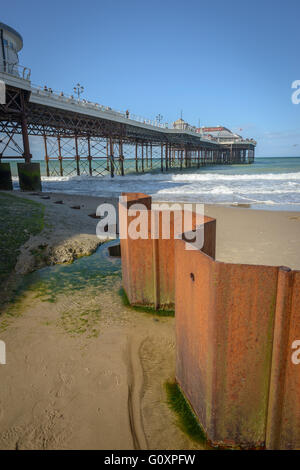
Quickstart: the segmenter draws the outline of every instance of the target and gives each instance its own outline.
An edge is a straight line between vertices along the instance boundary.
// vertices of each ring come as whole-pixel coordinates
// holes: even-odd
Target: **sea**
[[[41,161],[41,167],[43,191],[60,192],[108,197],[117,196],[121,192],[143,192],[152,196],[153,200],[166,201],[196,202],[209,204],[238,205],[259,209],[300,211],[300,157],[286,157],[262,158],[256,157],[254,164],[232,165],[216,165],[179,171],[170,171],[162,173],[158,171],[141,173],[137,174],[133,172],[133,162],[125,162],[125,176],[116,176],[112,179],[109,175],[101,176],[75,175],[46,177],[45,161]],[[18,189],[16,161],[11,163],[14,187]]]

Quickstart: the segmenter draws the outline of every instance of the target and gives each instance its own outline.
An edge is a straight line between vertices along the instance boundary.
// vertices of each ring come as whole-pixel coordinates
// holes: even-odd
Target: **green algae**
[[[165,317],[174,317],[175,315],[175,311],[173,310],[161,309],[156,309],[153,307],[144,305],[146,306],[131,305],[124,289],[122,288],[120,289],[119,290],[119,295],[122,299],[123,305],[136,311],[147,313],[158,316]]]
[[[98,337],[100,331],[98,327],[101,317],[101,309],[97,306],[91,306],[87,307],[79,307],[75,309],[71,308],[66,310],[61,314],[61,318],[58,320],[57,325],[62,327],[66,332],[72,336],[76,336],[80,334],[87,334],[89,338]]]
[[[70,264],[62,264],[51,266],[47,266],[25,276],[19,285],[15,292],[15,303],[27,292],[32,292],[35,298],[39,298],[42,302],[56,302],[59,295],[70,295],[81,292],[88,288],[90,296],[99,293],[99,289],[112,288],[116,280],[121,279],[121,263],[119,258],[110,258],[107,252],[107,247],[116,242],[114,241],[100,245],[95,253],[87,257],[80,257]]]
[[[32,163],[17,163],[19,180],[19,183],[21,191],[40,191],[42,190],[40,170],[40,164],[31,162]]]
[[[167,396],[167,402],[170,408],[176,413],[177,417],[177,424],[183,432],[189,436],[192,440],[198,443],[205,444],[206,442],[206,437],[205,433],[197,419],[191,407],[181,391],[179,385],[175,382],[165,382],[165,388]]]
[[[34,201],[21,198],[8,194],[0,193],[0,204],[1,208],[0,215],[0,283],[4,282],[13,270],[17,260],[22,245],[28,240],[30,236],[38,234],[44,228],[44,206]]]
[[[12,190],[13,188],[12,181],[12,177],[11,173],[10,164],[8,163],[1,163],[0,161],[0,189],[3,190]]]
[[[44,227],[44,206],[34,201],[25,199],[9,194],[0,193],[0,204],[1,208],[0,215],[0,282],[1,286],[0,301],[0,310],[2,311],[4,304],[13,297],[17,280],[15,276],[12,276],[20,251],[21,246],[29,239],[31,235],[35,235],[42,231]]]
[[[24,276],[14,288],[9,301],[6,305],[5,312],[0,318],[0,332],[6,331],[14,318],[20,317],[28,306],[28,293],[31,305],[36,301],[54,303],[62,296],[64,296],[63,303],[67,304],[56,324],[61,327],[70,335],[86,334],[90,337],[98,337],[99,329],[101,310],[95,303],[97,298],[101,292],[117,290],[115,286],[120,284],[121,276],[121,259],[109,257],[107,247],[117,243],[114,241],[102,244],[91,256],[78,258],[71,264],[63,264],[45,267]]]

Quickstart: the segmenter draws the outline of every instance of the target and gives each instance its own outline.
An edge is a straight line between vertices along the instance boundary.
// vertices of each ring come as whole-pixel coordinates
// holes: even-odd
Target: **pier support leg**
[[[29,141],[27,123],[26,116],[22,114],[21,119],[22,136],[23,144],[23,150],[24,148],[23,156],[25,160],[26,163],[30,163],[32,156],[30,152],[30,148]]]
[[[89,171],[89,175],[92,176],[92,160],[91,151],[90,138],[88,135],[87,139],[88,147],[88,159]]]
[[[109,139],[110,151],[110,167],[111,177],[114,177],[114,147],[112,138]]]
[[[167,172],[168,170],[168,143],[166,143],[165,152],[165,166]]]
[[[49,166],[49,162],[47,146],[47,139],[46,134],[43,135],[44,143],[45,155],[46,171],[47,177],[51,176],[50,175]]]
[[[10,164],[8,163],[0,163],[0,190],[13,190],[12,179]]]
[[[42,187],[41,186],[40,163],[30,163],[32,156],[30,152],[30,147],[28,133],[27,121],[25,112],[23,112],[21,116],[21,123],[23,146],[23,156],[25,160],[25,163],[17,163],[20,189],[23,191],[29,191],[36,190],[41,191]],[[24,97],[22,94],[21,99],[23,109],[24,111]]]
[[[19,183],[21,191],[42,191],[41,181],[40,168],[40,163],[18,163],[17,166],[18,169]]]
[[[120,166],[121,176],[124,176],[124,163],[123,148],[123,144],[122,139],[120,139],[119,144],[119,162]]]
[[[147,142],[145,146],[146,156],[146,168],[148,169],[149,164],[148,157],[148,146]]]
[[[109,154],[110,142],[108,138],[106,140],[106,170],[109,171],[110,171],[110,158]]]
[[[57,137],[58,147],[58,155],[60,171],[60,176],[63,176],[63,169],[62,158],[61,147],[61,143],[60,136]]]
[[[76,156],[75,154],[76,166],[76,170],[78,177],[80,174],[80,158],[78,150],[78,138],[76,134],[75,135],[75,150]]]
[[[138,167],[138,144],[136,141],[135,148],[135,163],[136,173],[138,173],[139,172]]]

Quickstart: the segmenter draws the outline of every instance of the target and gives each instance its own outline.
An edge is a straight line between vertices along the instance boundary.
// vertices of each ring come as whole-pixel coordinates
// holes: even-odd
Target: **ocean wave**
[[[116,176],[112,179],[110,175],[102,176],[62,176],[42,177],[43,191],[64,192],[70,194],[80,194],[109,197],[116,196],[121,192],[143,192],[152,195],[155,199],[164,198],[175,201],[184,200],[192,201],[201,200],[201,202],[222,204],[247,202],[267,205],[290,204],[296,205],[300,203],[300,172],[288,173],[266,173],[262,174],[256,173],[232,174],[205,172],[195,173],[171,173]],[[14,187],[18,188],[18,178],[13,177]]]
[[[284,173],[278,174],[274,173],[262,174],[239,174],[231,175],[211,173],[202,174],[176,175],[172,175],[172,180],[175,181],[232,181],[254,181],[258,180],[291,181],[295,180],[300,182],[300,172],[295,173]]]
[[[149,173],[141,175],[141,174],[128,175],[122,176],[116,175],[113,180],[116,181],[132,181],[137,182],[137,180],[154,182],[159,181],[191,182],[196,181],[243,181],[262,180],[287,181],[292,183],[294,181],[300,181],[300,172],[291,173],[276,173],[254,174],[237,174],[209,173],[192,173],[178,174],[172,173],[156,174],[154,175]],[[97,180],[106,181],[112,181],[110,175],[100,176],[91,176],[84,175],[80,176],[62,176],[42,177],[42,181],[76,181],[80,182],[85,181],[93,181]]]

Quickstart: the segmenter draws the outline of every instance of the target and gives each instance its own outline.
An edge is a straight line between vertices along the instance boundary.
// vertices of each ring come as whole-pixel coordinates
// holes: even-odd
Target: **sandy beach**
[[[248,207],[205,204],[204,209],[206,215],[216,218],[217,224],[216,258],[221,261],[252,264],[264,264],[286,266],[295,269],[300,269],[300,251],[299,247],[300,233],[300,212],[286,211],[254,210]],[[89,216],[95,214],[98,206],[103,203],[113,204],[117,210],[118,198],[84,196],[59,193],[45,193],[41,196],[33,196],[18,192],[14,192],[14,194],[34,200],[44,204],[46,208],[46,220],[50,226],[40,238],[48,238],[50,244],[56,247],[69,241],[80,240],[80,246],[87,254],[94,249],[99,242],[95,235],[96,227],[98,220]],[[27,250],[41,241],[39,236],[28,244]],[[63,201],[63,204],[56,204],[55,201]],[[71,208],[80,206],[80,210]]]
[[[80,284],[83,269],[76,271],[76,259],[94,252],[100,242],[95,233],[98,220],[90,216],[102,202],[109,202],[117,206],[117,199],[46,193],[32,195],[14,192],[15,196],[29,198],[45,205],[45,227],[40,234],[32,237],[23,247],[16,266],[16,272],[22,275],[43,266],[43,262],[32,254],[43,245],[50,265],[40,280],[46,285],[48,277],[57,275],[57,263],[67,263],[75,260],[72,273],[64,271],[54,301],[49,301],[37,288],[25,290],[0,316],[0,337],[7,345],[7,364],[0,367],[0,382],[6,386],[0,388],[0,449],[200,449],[204,446],[194,442],[182,432],[176,423],[176,417],[166,404],[165,382],[173,380],[175,363],[174,318],[160,317],[136,311],[124,306],[118,292],[121,286],[121,276],[108,275],[99,287],[88,281],[82,284],[81,290],[72,287],[75,276]],[[204,213],[217,219],[217,260],[238,263],[283,265],[300,270],[300,212],[252,210],[247,208],[206,205]]]

